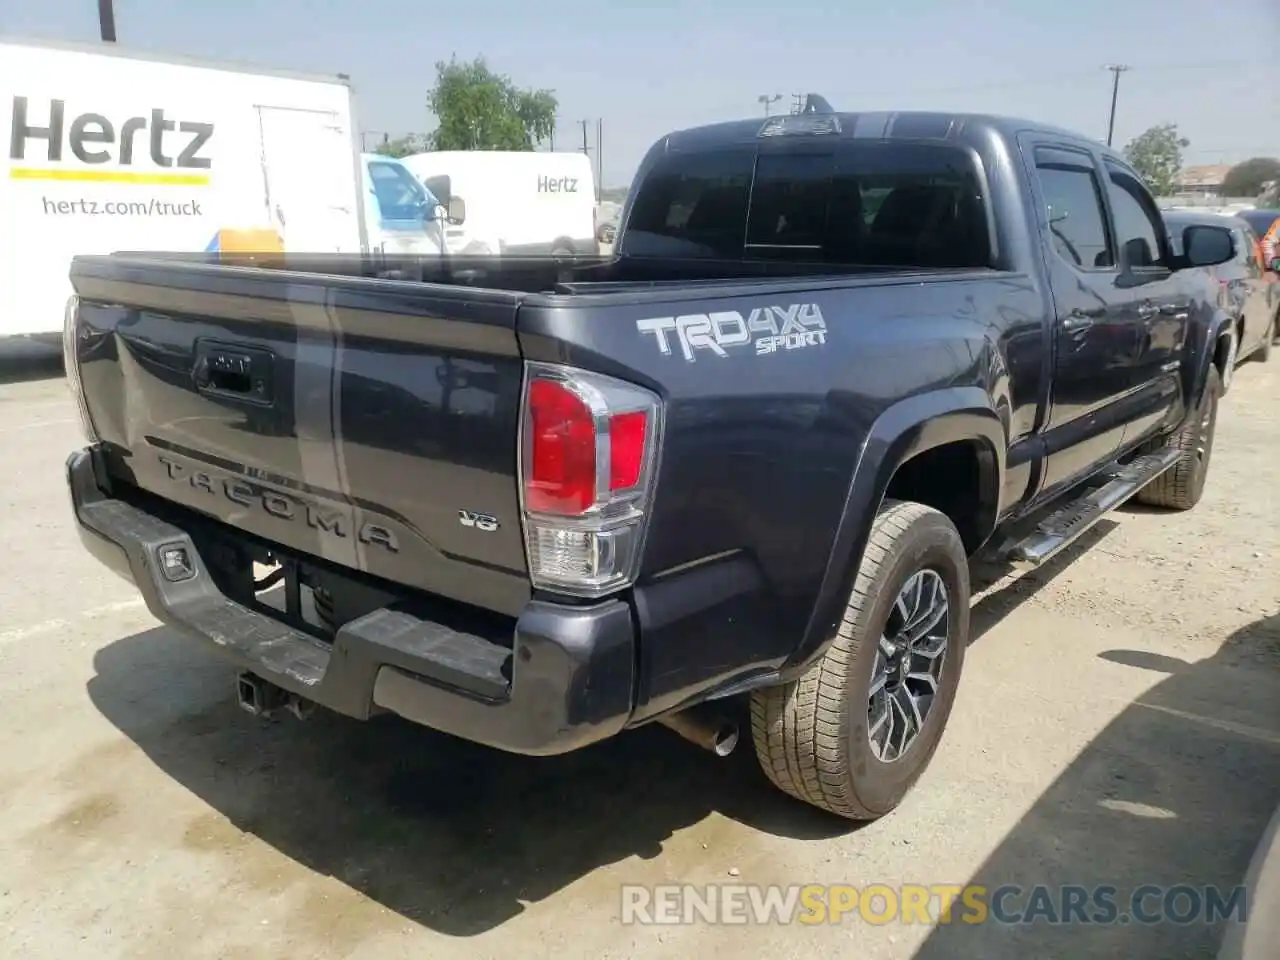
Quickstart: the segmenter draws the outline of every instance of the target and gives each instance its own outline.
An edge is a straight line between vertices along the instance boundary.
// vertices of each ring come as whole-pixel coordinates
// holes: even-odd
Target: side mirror
[[[1182,241],[1186,266],[1201,267],[1213,266],[1230,261],[1236,254],[1230,230],[1214,226],[1202,225],[1188,226],[1183,232]]]
[[[465,202],[461,197],[453,196],[449,199],[446,212],[448,221],[458,226],[466,221],[466,207]]]

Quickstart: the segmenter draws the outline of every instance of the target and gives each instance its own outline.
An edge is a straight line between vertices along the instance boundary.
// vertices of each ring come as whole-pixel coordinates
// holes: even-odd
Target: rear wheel
[[[1151,452],[1162,449],[1176,449],[1181,453],[1176,465],[1137,492],[1135,498],[1138,502],[1149,505],[1184,510],[1194,507],[1202,496],[1210,463],[1215,434],[1219,400],[1222,393],[1222,382],[1217,367],[1211,366],[1208,380],[1198,409],[1181,430],[1159,442]]]
[[[757,756],[767,777],[782,791],[826,811],[854,820],[873,820],[893,810],[929,766],[952,708],[968,642],[970,588],[966,552],[955,526],[941,512],[915,502],[886,501],[878,513],[837,634],[825,654],[792,683],[752,693],[752,733]]]

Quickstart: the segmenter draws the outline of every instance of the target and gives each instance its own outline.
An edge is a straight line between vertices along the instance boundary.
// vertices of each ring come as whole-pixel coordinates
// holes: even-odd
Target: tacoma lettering
[[[222,497],[240,506],[258,509],[273,517],[288,521],[301,520],[311,529],[340,538],[349,536],[349,522],[345,514],[337,510],[327,510],[314,503],[276,492],[262,489],[242,480],[218,478],[206,472],[190,468],[165,456],[158,456],[159,461],[165,466],[168,478],[209,494]],[[363,523],[356,534],[361,543],[381,546],[391,552],[399,552],[398,540],[388,528],[374,523]]]
[[[168,120],[163,109],[152,109],[149,120],[139,115],[124,120],[117,131],[116,125],[104,115],[92,112],[81,113],[67,121],[64,100],[50,100],[44,120],[38,121],[30,116],[28,100],[25,96],[14,96],[9,155],[15,161],[27,160],[28,141],[44,141],[44,159],[54,163],[63,161],[64,136],[71,153],[81,162],[90,165],[114,163],[124,166],[133,165],[135,156],[135,138],[140,132],[148,136],[150,160],[157,166],[165,168],[209,169],[212,164],[211,158],[198,155],[214,134],[214,125],[210,123]],[[175,131],[189,136],[175,158],[165,152],[165,134]],[[113,145],[118,148],[116,155],[111,154]]]

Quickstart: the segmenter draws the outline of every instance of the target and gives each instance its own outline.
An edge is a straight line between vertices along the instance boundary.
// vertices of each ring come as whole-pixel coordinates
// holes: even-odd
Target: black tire
[[[1188,511],[1201,500],[1210,465],[1219,403],[1222,392],[1221,378],[1216,366],[1211,366],[1203,397],[1197,410],[1182,429],[1166,438],[1148,452],[1164,449],[1177,449],[1182,455],[1173,467],[1139,490],[1135,498],[1140,504]]]
[[[752,732],[757,757],[768,779],[783,792],[814,806],[850,820],[876,820],[896,807],[926,769],[938,745],[953,705],[968,642],[970,589],[966,551],[955,527],[943,513],[917,503],[886,500],[879,510],[837,634],[826,653],[790,684],[755,691],[751,698]],[[949,607],[945,626],[946,648],[941,657],[936,691],[914,741],[899,758],[886,762],[872,750],[869,712],[872,679],[881,640],[900,590],[916,573],[929,570],[937,574],[946,588]]]

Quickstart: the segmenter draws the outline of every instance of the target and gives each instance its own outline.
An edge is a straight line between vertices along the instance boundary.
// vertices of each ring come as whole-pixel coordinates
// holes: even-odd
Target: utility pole
[[[114,0],[98,0],[98,12],[100,28],[100,37],[105,42],[115,43],[117,40],[114,11]]]
[[[554,117],[549,136],[549,148],[550,152],[555,152],[555,143],[556,121]]]
[[[1105,68],[1113,73],[1113,85],[1110,109],[1110,114],[1106,142],[1108,146],[1112,145],[1120,75],[1132,68],[1126,65],[1112,64]]]
[[[586,119],[577,121],[582,128],[582,151],[586,156],[590,154],[588,139],[588,125],[590,121]]]
[[[805,99],[805,95],[801,93],[792,93],[793,102],[791,112],[794,115],[800,115],[803,111]]]
[[[782,99],[782,94],[776,94],[772,95],[762,94],[757,97],[757,101],[763,105],[764,114],[767,118],[770,114],[770,105]]]
[[[599,204],[602,198],[602,185],[603,175],[602,152],[602,118],[597,118],[596,149],[596,164],[597,168],[596,185],[596,203]]]

